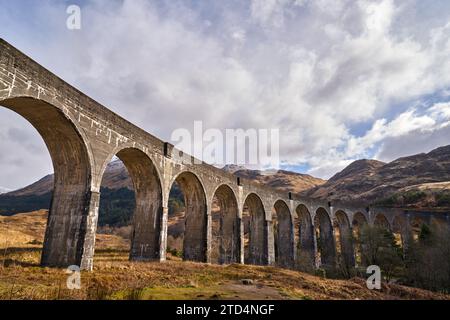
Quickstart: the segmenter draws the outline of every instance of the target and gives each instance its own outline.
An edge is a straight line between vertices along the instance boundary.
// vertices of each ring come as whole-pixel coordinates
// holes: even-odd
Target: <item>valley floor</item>
[[[382,290],[367,290],[364,279],[336,280],[324,279],[304,273],[272,267],[245,266],[236,264],[224,266],[179,261],[175,258],[164,263],[150,262],[128,262],[128,241],[114,235],[98,235],[97,239],[94,272],[81,272],[81,290],[70,290],[66,288],[67,275],[64,269],[50,268],[40,268],[39,262],[46,219],[46,211],[40,211],[8,217],[0,217],[0,299],[190,299],[367,299],[450,299],[450,296],[393,284],[383,285]]]

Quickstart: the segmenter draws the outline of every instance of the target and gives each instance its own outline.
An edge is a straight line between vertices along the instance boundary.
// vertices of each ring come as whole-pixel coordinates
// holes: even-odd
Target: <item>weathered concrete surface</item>
[[[218,213],[219,217],[218,229],[218,239],[215,239],[217,242],[219,250],[218,255],[218,264],[225,264],[236,263],[240,262],[240,234],[241,222],[239,216],[239,211],[237,198],[232,189],[226,185],[220,185],[215,193],[220,209]]]
[[[288,268],[294,266],[294,229],[291,212],[287,204],[283,201],[280,200],[275,203],[274,207],[274,211],[276,215],[276,219],[272,219],[276,224],[275,240],[276,242],[275,250],[276,254],[276,261],[279,266]]]
[[[261,265],[268,264],[269,260],[267,246],[268,248],[268,229],[267,222],[265,218],[265,212],[263,204],[260,198],[254,193],[250,193],[247,197],[244,203],[244,211],[248,212],[249,219],[248,232],[248,246],[245,263]]]
[[[4,41],[0,39],[0,105],[19,113],[33,125],[45,141],[52,159],[55,173],[55,188],[48,220],[42,257],[42,265],[65,267],[74,264],[88,270],[92,270],[101,183],[104,170],[115,154],[123,160],[131,176],[136,194],[136,209],[133,219],[134,232],[129,259],[146,260],[166,260],[168,205],[169,192],[175,180],[179,183],[184,193],[187,206],[185,236],[183,252],[185,260],[210,261],[212,237],[211,209],[214,196],[218,196],[221,208],[220,231],[220,263],[244,262],[245,250],[244,227],[249,227],[247,263],[262,264],[278,264],[286,267],[307,268],[315,266],[315,256],[321,256],[316,265],[333,265],[336,261],[335,230],[344,236],[338,239],[346,261],[353,264],[353,245],[345,235],[357,232],[351,229],[365,223],[381,223],[395,232],[408,233],[412,223],[439,221],[450,225],[450,213],[425,213],[379,208],[367,208],[359,205],[321,201],[295,197],[243,179],[238,182],[235,176],[207,164],[187,164],[171,156],[179,152],[170,145],[130,123],[74,88]],[[250,220],[245,224],[245,213],[249,214]],[[406,219],[407,226],[397,227]]]

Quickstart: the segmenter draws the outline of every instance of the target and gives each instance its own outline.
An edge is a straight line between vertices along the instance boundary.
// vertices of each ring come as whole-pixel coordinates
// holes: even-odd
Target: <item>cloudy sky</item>
[[[428,151],[438,146],[450,144],[450,0],[290,0],[214,0],[186,1],[104,0],[68,1],[0,0],[0,36],[82,91],[139,126],[165,140],[169,140],[172,132],[178,128],[192,128],[194,120],[202,120],[205,128],[280,128],[280,156],[283,168],[327,178],[356,159],[371,158],[387,161],[403,156]],[[43,142],[34,129],[11,111],[0,107],[0,186],[12,189],[24,186],[53,171],[51,161]],[[67,8],[71,3],[81,6],[82,28],[76,31],[66,29]]]

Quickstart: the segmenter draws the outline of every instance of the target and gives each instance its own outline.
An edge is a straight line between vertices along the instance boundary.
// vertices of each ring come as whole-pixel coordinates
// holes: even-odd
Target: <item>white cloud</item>
[[[166,140],[174,129],[184,127],[191,130],[194,120],[203,120],[205,128],[281,128],[281,160],[287,164],[307,164],[312,168],[309,173],[328,177],[354,159],[375,155],[388,161],[393,153],[386,153],[388,140],[400,139],[416,132],[438,132],[449,120],[448,104],[436,105],[422,112],[413,106],[423,96],[446,91],[450,86],[450,11],[440,10],[439,15],[425,20],[423,12],[412,15],[422,3],[418,1],[318,0],[255,0],[248,4],[237,1],[209,3],[205,13],[183,1],[160,3],[137,0],[114,2],[98,0],[82,7],[83,30],[74,33],[57,27],[65,11],[51,1],[41,6],[37,20],[53,31],[44,41],[28,40],[28,53],[59,75],[139,126]],[[0,16],[9,25],[17,25],[19,20]],[[0,117],[0,124],[8,128],[10,124]],[[27,38],[29,31],[14,36]],[[366,128],[355,133],[354,127]],[[0,186],[5,178],[0,173]],[[39,163],[49,160],[43,156]]]
[[[331,157],[326,162],[321,158],[317,159],[318,166],[311,169],[311,173],[318,175],[330,175],[342,169],[352,161],[356,159],[367,155],[367,150],[372,150],[375,146],[380,145],[374,158],[383,161],[389,161],[402,156],[428,151],[440,146],[449,144],[450,121],[450,103],[438,103],[428,108],[425,113],[421,115],[417,109],[411,109],[402,113],[389,122],[387,119],[379,119],[375,121],[371,129],[367,131],[365,135],[360,137],[350,137],[342,151],[333,153],[333,156],[340,161],[333,162]]]

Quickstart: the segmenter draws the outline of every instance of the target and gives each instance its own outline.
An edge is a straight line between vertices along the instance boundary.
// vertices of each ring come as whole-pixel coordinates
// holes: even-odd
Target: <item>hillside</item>
[[[363,279],[337,280],[326,279],[295,271],[273,267],[247,266],[234,264],[223,266],[179,261],[169,256],[169,261],[163,263],[151,262],[128,262],[129,241],[118,236],[97,234],[94,272],[83,272],[81,290],[67,290],[64,285],[66,278],[63,270],[55,268],[38,268],[47,214],[45,210],[8,217],[0,217],[0,299],[191,299],[195,300],[210,299],[256,299],[267,300],[298,299],[302,300],[323,299],[450,299],[450,296],[394,284],[382,284],[382,290],[368,290]]]
[[[11,191],[10,189],[6,188],[0,186],[0,194],[7,193]]]
[[[124,165],[119,159],[110,163],[106,168],[102,182],[101,193],[101,198],[99,218],[99,225],[105,225],[122,226],[128,223],[134,208],[134,194],[131,180]],[[0,194],[0,215],[11,214],[33,211],[41,209],[48,209],[50,204],[53,186],[53,175],[48,175],[38,181],[24,188],[4,194]],[[224,170],[231,172],[238,176],[248,178],[260,183],[285,191],[299,192],[324,183],[325,181],[308,175],[282,171],[273,172],[265,171],[248,170],[238,166],[225,166]],[[169,203],[170,210],[180,209],[183,205],[183,196],[177,185],[174,185]]]
[[[263,184],[285,191],[299,192],[322,184],[326,182],[325,180],[313,177],[309,175],[280,170],[274,172],[270,171],[248,170],[241,166],[227,165],[223,169],[240,177],[251,179]],[[114,190],[125,188],[133,191],[132,182],[124,165],[119,159],[110,163],[106,168],[102,182],[102,187]],[[43,195],[49,192],[53,189],[53,174],[44,177],[38,181],[24,188],[4,194],[10,196],[38,196]]]
[[[428,153],[424,153],[400,158],[389,163],[385,163],[374,160],[359,160],[352,163],[343,170],[335,175],[322,185],[303,192],[303,195],[315,198],[326,198],[331,200],[354,201],[362,201],[374,203],[378,202],[395,204],[397,201],[386,201],[396,193],[400,198],[404,192],[411,191],[408,187],[446,182],[450,182],[450,146],[444,146],[436,149]],[[434,193],[438,194],[445,191],[440,184],[434,184]],[[428,204],[433,205],[432,200]]]
[[[114,190],[125,188],[133,190],[131,181],[124,165],[119,159],[110,163],[105,170],[104,176],[102,182],[102,187],[107,188]],[[49,174],[36,182],[32,184],[21,189],[4,194],[1,196],[39,196],[43,195],[52,191],[53,187],[53,174]]]
[[[246,169],[240,166],[227,165],[223,169],[236,175],[286,192],[289,191],[313,198],[346,201],[355,201],[389,206],[434,207],[446,208],[450,207],[450,192],[444,183],[450,182],[450,146],[445,146],[429,152],[401,158],[388,163],[366,159],[355,161],[327,181],[313,177],[309,175],[280,170],[276,171],[262,171]],[[127,224],[134,207],[134,194],[132,190],[132,183],[122,162],[118,160],[110,163],[106,169],[102,183],[102,199],[100,207],[100,224],[121,225]],[[53,176],[49,175],[31,185],[19,190],[0,195],[0,214],[11,214],[49,208],[53,180]],[[183,206],[182,194],[176,185],[173,190],[173,200],[168,204],[171,208]]]
[[[287,192],[299,193],[317,186],[324,184],[327,181],[310,175],[297,173],[283,170],[279,170],[273,171],[269,170],[265,171],[255,170],[251,170],[240,167],[235,167],[225,166],[223,169],[230,172],[239,177],[249,179],[266,186]]]

